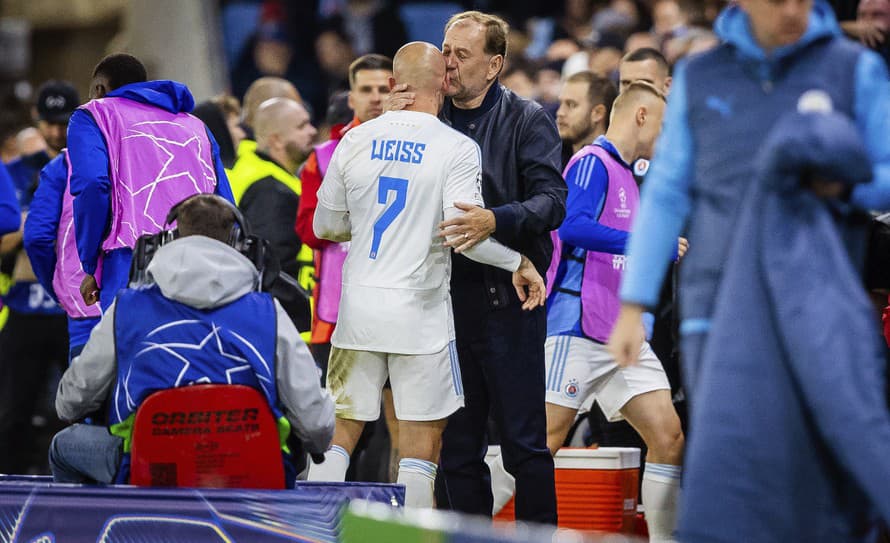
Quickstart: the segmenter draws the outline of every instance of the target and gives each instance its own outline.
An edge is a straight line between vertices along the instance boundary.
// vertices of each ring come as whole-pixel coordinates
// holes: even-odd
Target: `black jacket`
[[[562,144],[554,122],[537,103],[519,97],[499,84],[494,84],[478,110],[459,111],[447,100],[440,115],[444,121],[476,141],[481,148],[483,176],[482,191],[486,206],[494,212],[496,219],[495,239],[527,256],[543,276],[550,263],[552,248],[550,231],[558,228],[564,218],[567,189],[560,170]],[[469,293],[463,287],[483,283],[487,301],[496,308],[518,300],[511,284],[511,273],[477,263],[456,254],[453,260],[452,283],[455,299],[466,293],[474,298],[480,289],[473,287]]]
[[[270,175],[251,184],[240,200],[239,206],[251,229],[252,233],[269,241],[273,251],[281,266],[281,270],[295,278],[299,277],[299,263],[297,259],[302,244],[293,227],[299,203],[299,196],[281,182]],[[260,158],[274,162],[267,154],[256,152]]]

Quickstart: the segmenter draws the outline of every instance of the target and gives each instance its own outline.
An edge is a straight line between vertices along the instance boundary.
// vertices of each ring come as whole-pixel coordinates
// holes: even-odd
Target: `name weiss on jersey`
[[[426,147],[425,143],[400,140],[372,140],[371,160],[396,161],[405,163],[420,164]]]

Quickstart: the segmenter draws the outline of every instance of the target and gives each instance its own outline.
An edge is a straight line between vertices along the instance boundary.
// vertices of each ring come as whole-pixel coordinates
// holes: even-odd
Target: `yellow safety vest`
[[[239,206],[244,193],[256,182],[267,177],[272,177],[292,190],[297,196],[301,196],[302,188],[300,179],[273,162],[262,158],[256,154],[256,142],[244,139],[239,145],[237,152],[238,157],[228,176],[229,182],[236,202]],[[301,286],[311,293],[315,285],[315,274],[313,252],[309,245],[303,244],[297,256],[299,270],[297,280]],[[307,343],[310,338],[309,332],[305,332],[300,335]]]

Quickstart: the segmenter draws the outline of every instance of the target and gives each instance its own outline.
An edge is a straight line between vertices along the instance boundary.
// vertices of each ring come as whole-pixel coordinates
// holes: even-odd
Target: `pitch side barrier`
[[[506,523],[449,512],[429,510],[417,511],[390,508],[374,502],[352,501],[345,507],[341,522],[341,543],[562,543],[645,543],[644,539],[622,534],[586,532],[538,525]]]
[[[56,484],[48,477],[0,476],[0,543],[122,543],[131,542],[200,543],[283,542],[334,543],[340,540],[340,512],[350,500],[368,500],[388,509],[400,508],[404,501],[404,487],[400,485],[365,483],[314,483],[298,481],[294,490],[256,490],[157,488],[140,488],[129,486],[95,486]]]

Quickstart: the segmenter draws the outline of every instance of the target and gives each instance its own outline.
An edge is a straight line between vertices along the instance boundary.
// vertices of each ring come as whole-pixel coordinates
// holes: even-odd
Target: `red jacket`
[[[300,174],[302,185],[302,193],[299,204],[294,228],[297,234],[304,243],[315,250],[315,256],[316,272],[321,274],[321,260],[318,251],[333,242],[317,238],[313,230],[313,221],[318,202],[317,193],[323,180],[319,166],[316,153],[314,149],[304,164]],[[334,324],[319,320],[313,304],[313,318],[310,343],[315,344],[329,343],[334,329]],[[332,130],[331,139],[339,141],[348,130],[360,123],[355,117],[349,124]],[[318,300],[319,283],[317,281],[313,294],[313,299]]]

